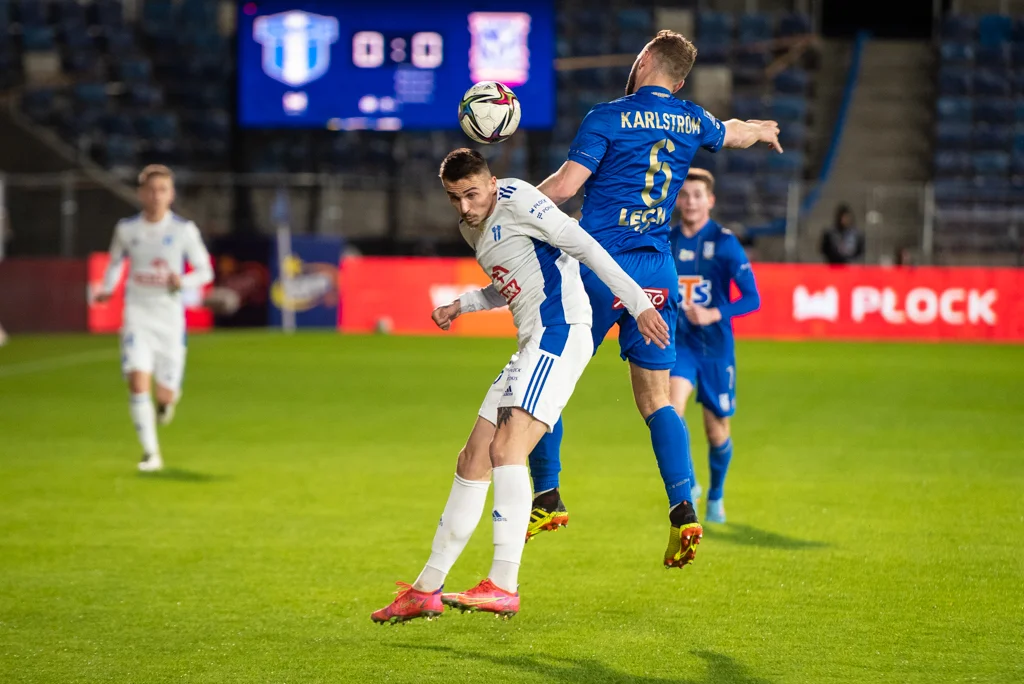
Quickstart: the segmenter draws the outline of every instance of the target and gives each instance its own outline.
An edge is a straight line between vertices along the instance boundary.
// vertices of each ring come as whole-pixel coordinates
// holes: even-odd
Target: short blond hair
[[[138,179],[138,183],[140,187],[145,185],[150,179],[160,177],[165,177],[169,179],[173,182],[174,178],[174,172],[168,167],[161,164],[149,164],[139,174]]]
[[[681,34],[670,30],[661,30],[647,45],[648,52],[655,58],[660,70],[673,81],[682,81],[686,79],[692,69],[697,55],[697,49],[695,45]]]
[[[708,194],[714,194],[715,180],[713,174],[708,170],[700,168],[690,168],[685,179],[702,182],[706,185]]]

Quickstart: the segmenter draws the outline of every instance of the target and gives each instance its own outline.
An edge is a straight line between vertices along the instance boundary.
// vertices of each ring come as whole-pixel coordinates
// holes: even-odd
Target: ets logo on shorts
[[[326,73],[330,63],[330,47],[339,37],[338,19],[300,11],[288,11],[281,13],[259,17],[254,21],[253,38],[263,46],[262,68],[269,77],[287,85],[295,87],[302,86],[318,79]]]
[[[468,17],[471,37],[470,58],[471,79],[475,83],[482,81],[497,81],[512,88],[526,83],[529,77],[529,50],[527,41],[531,25],[531,15],[521,12],[471,12]]]

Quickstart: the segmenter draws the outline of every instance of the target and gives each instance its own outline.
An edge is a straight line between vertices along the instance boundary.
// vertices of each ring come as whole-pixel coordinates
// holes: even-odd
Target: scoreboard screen
[[[554,0],[446,0],[434,3],[412,0],[256,0],[240,3],[238,14],[238,117],[240,126],[251,128],[326,128],[341,130],[457,129],[458,104],[465,90],[479,81],[499,81],[512,88],[522,101],[521,129],[551,128],[554,120]]]

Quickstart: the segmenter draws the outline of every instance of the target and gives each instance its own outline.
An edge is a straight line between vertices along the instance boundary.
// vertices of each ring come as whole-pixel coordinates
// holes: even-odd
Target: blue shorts
[[[619,324],[620,354],[622,358],[648,370],[665,370],[673,368],[676,359],[675,336],[679,299],[678,275],[671,255],[651,249],[624,252],[612,256],[631,278],[647,291],[669,327],[672,340],[668,347],[661,349],[654,343],[646,344],[637,327],[636,322],[603,282],[588,268],[581,265],[581,276],[593,310],[593,322],[592,329],[595,353],[614,324]]]
[[[672,377],[686,378],[697,389],[697,401],[721,419],[735,414],[735,388],[736,384],[735,357],[709,357],[696,354],[687,346],[680,344],[677,348],[677,361],[671,373]]]

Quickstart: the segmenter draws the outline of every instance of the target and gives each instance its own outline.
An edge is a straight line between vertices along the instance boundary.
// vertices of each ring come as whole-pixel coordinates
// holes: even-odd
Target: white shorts
[[[173,390],[176,394],[180,394],[186,359],[186,345],[185,332],[180,329],[137,321],[124,323],[121,334],[121,348],[122,372],[126,377],[130,371],[139,371],[151,374],[157,385]]]
[[[542,329],[523,344],[506,365],[488,391],[479,411],[479,417],[496,425],[498,409],[504,407],[520,407],[547,425],[549,433],[558,420],[583,372],[593,355],[593,343],[590,325],[577,324],[553,326]]]

